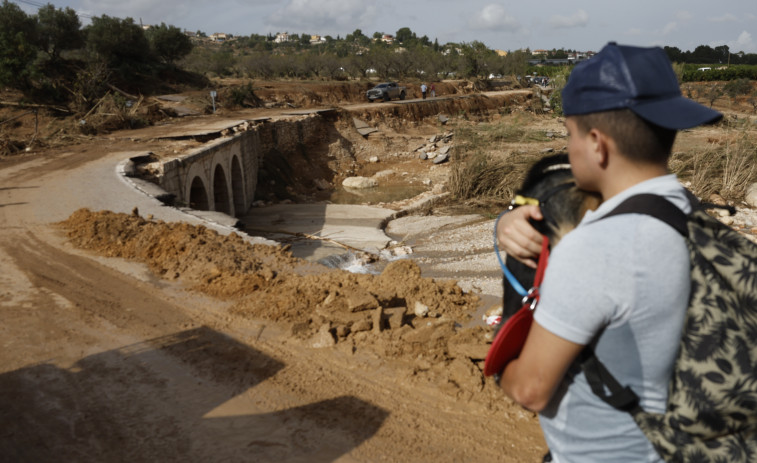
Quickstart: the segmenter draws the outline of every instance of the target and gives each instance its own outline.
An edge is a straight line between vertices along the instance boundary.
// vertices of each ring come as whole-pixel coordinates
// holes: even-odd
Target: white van
[[[707,71],[711,70],[711,67],[702,67],[697,69],[699,71]]]

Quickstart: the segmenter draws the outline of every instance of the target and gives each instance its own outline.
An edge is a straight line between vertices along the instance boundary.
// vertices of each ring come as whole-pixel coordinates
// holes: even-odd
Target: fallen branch
[[[109,83],[107,84],[106,84],[110,89],[124,96],[133,100],[137,100],[139,97],[130,94],[120,89]]]
[[[70,113],[72,112],[67,108],[51,105],[38,104],[22,103],[14,102],[0,101],[0,105],[21,107],[24,108],[28,107],[29,108],[38,108],[49,109],[61,112]]]

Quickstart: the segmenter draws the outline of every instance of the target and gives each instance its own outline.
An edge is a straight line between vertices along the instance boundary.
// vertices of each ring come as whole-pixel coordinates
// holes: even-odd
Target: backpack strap
[[[687,215],[680,209],[668,200],[663,197],[658,195],[645,193],[636,195],[628,198],[606,215],[602,217],[603,219],[608,217],[630,213],[637,213],[649,215],[660,220],[669,225],[677,231],[684,237],[688,237]],[[693,209],[697,207],[697,204],[692,204]]]
[[[630,413],[634,415],[642,410],[639,404],[639,396],[628,386],[622,386],[608,370],[595,354],[591,347],[586,347],[579,356],[579,363],[581,368],[584,372],[586,379],[594,394],[609,405],[616,409]]]
[[[594,394],[606,403],[618,410],[627,412],[633,415],[643,411],[639,403],[639,396],[628,386],[622,386],[598,358],[591,347],[586,347],[579,357],[579,364]],[[623,214],[636,213],[649,215],[669,225],[685,238],[688,237],[687,215],[670,201],[658,195],[645,193],[636,195],[628,198],[610,212],[602,217],[602,219]],[[699,207],[698,200],[692,195],[688,195],[694,209]]]

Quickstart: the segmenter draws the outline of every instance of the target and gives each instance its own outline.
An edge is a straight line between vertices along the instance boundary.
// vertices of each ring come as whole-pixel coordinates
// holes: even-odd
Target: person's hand
[[[515,208],[501,217],[496,230],[498,245],[503,252],[532,268],[537,268],[537,260],[540,253],[543,239],[542,235],[529,223],[529,219],[542,220],[543,218],[539,207],[534,205],[526,205]]]

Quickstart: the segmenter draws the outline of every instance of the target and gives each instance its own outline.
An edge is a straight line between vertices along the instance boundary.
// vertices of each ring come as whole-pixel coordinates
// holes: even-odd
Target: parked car
[[[388,101],[394,98],[399,98],[400,100],[404,100],[406,96],[406,91],[405,87],[400,86],[395,82],[388,82],[384,83],[381,83],[367,91],[366,95],[370,103],[380,98],[381,100]]]

